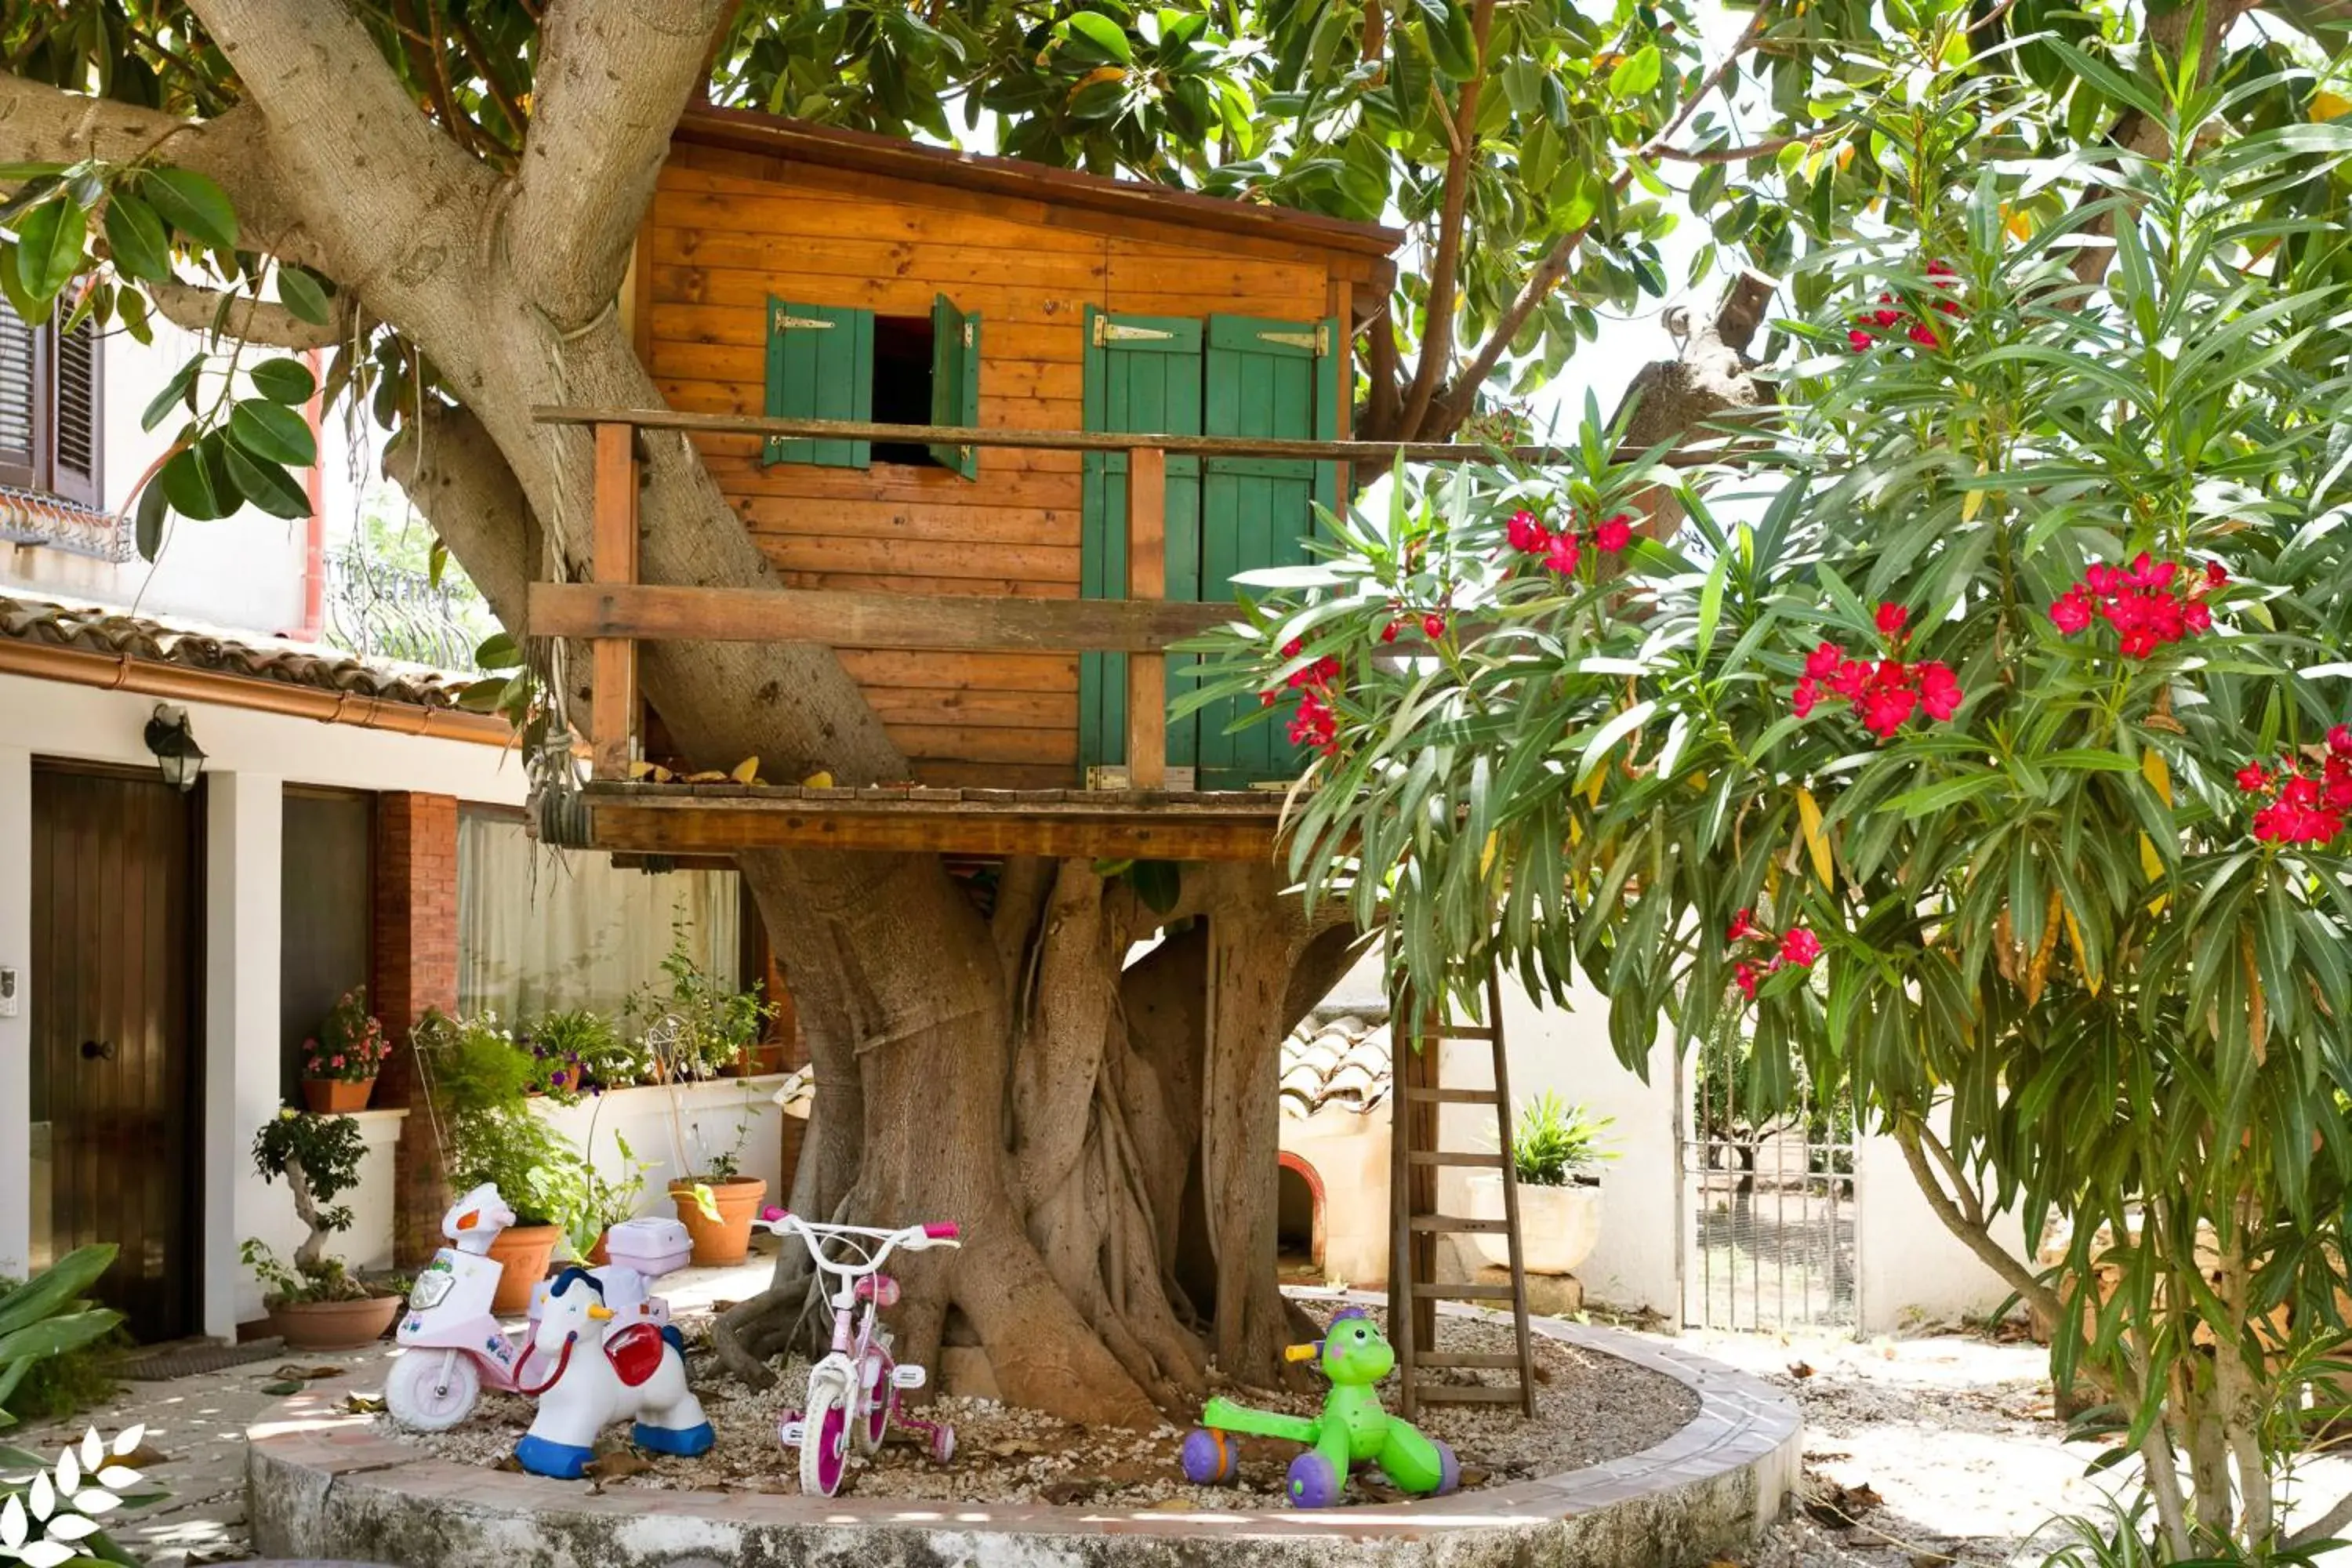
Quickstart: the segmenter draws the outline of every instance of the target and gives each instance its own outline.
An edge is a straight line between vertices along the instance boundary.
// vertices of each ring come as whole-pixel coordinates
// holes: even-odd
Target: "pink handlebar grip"
[[[772,1224],[780,1222],[790,1217],[788,1211],[770,1205],[763,1209],[761,1216],[763,1222]]]
[[[928,1223],[922,1227],[925,1237],[933,1239],[956,1239],[959,1236],[961,1227],[954,1222]]]

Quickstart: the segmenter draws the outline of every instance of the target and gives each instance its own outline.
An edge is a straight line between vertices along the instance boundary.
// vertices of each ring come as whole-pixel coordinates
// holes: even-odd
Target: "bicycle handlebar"
[[[934,1246],[960,1247],[960,1226],[950,1221],[893,1229],[810,1222],[785,1210],[772,1208],[764,1212],[757,1223],[771,1233],[782,1236],[797,1230],[808,1246],[816,1268],[845,1279],[879,1271],[893,1250],[922,1250]],[[828,1240],[845,1240],[867,1256],[859,1261],[837,1262],[825,1258],[823,1244]],[[862,1244],[878,1241],[878,1248]]]

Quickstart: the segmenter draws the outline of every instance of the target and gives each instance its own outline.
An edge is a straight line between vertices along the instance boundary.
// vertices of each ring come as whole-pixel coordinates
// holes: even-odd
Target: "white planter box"
[[[1591,1254],[1599,1240],[1603,1193],[1600,1185],[1538,1186],[1521,1183],[1517,1188],[1521,1236],[1526,1270],[1538,1274],[1570,1275]],[[1505,1218],[1500,1173],[1480,1173],[1470,1177],[1470,1218]],[[1475,1233],[1469,1238],[1492,1267],[1509,1267],[1508,1237],[1499,1233]]]
[[[640,1214],[669,1215],[675,1210],[667,1190],[670,1181],[696,1172],[710,1156],[735,1146],[739,1117],[748,1122],[737,1156],[741,1175],[765,1180],[772,1203],[782,1204],[787,1178],[782,1169],[782,1110],[773,1100],[784,1075],[764,1075],[745,1079],[721,1079],[674,1086],[646,1086],[614,1090],[567,1107],[543,1100],[533,1101],[534,1111],[575,1148],[588,1152],[601,1174],[616,1179],[625,1172],[614,1135],[625,1140],[637,1161],[648,1162],[639,1208]]]

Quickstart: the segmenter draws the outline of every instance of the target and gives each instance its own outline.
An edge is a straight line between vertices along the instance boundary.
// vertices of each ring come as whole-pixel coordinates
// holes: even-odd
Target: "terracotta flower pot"
[[[375,1342],[392,1327],[405,1301],[400,1295],[387,1295],[359,1300],[278,1304],[267,1309],[272,1331],[284,1338],[289,1348],[305,1351],[342,1351],[362,1349]]]
[[[504,1271],[491,1304],[492,1312],[501,1315],[520,1314],[528,1310],[533,1288],[547,1277],[551,1257],[563,1234],[561,1227],[553,1225],[516,1226],[501,1231],[489,1247],[488,1256],[501,1263]]]
[[[301,1082],[307,1107],[314,1114],[346,1114],[365,1110],[369,1103],[375,1079],[372,1077],[359,1080],[306,1079]]]
[[[767,1190],[764,1179],[737,1177],[708,1181],[719,1216],[714,1224],[695,1200],[693,1182],[673,1182],[669,1188],[679,1219],[687,1227],[693,1242],[692,1263],[698,1267],[725,1267],[741,1262],[747,1255],[751,1224],[759,1213]]]
[[[587,1261],[592,1267],[604,1267],[611,1262],[606,1244],[609,1234],[608,1230],[600,1231],[594,1244],[588,1253]]]

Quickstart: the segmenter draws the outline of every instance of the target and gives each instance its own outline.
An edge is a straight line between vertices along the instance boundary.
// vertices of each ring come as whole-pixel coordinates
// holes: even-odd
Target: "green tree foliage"
[[[1633,1066],[1658,1040],[1743,1037],[1753,1100],[1786,1104],[1801,1074],[1895,1133],[1937,1208],[2053,1325],[2055,1373],[2094,1384],[2125,1450],[2143,1459],[2160,1556],[2289,1543],[2274,1483],[2338,1405],[2352,1058],[2352,447],[2334,417],[2346,392],[2345,234],[2323,216],[2342,210],[2352,126],[2231,118],[2282,89],[2255,54],[2209,78],[2191,55],[2128,78],[2058,38],[2058,61],[2147,119],[2160,153],[2062,161],[2031,124],[2063,106],[1975,62],[1925,73],[1858,115],[1893,183],[1882,227],[1818,254],[1791,292],[1821,303],[1787,323],[1786,403],[1738,430],[1739,468],[1678,476],[1590,419],[1565,468],[1401,483],[1386,517],[1349,520],[1334,559],[1279,584],[1209,694],[1271,689],[1270,721],[1304,705],[1328,752],[1296,815],[1294,867],[1386,935],[1400,966],[1465,994],[1490,955],[1554,994],[1580,973],[1609,995],[1612,1037]],[[2008,1206],[2067,1237],[2064,1263],[2046,1274],[1993,1247],[1986,1216]],[[1651,486],[1684,484],[1690,525],[1665,543],[1633,532]],[[2303,1545],[2339,1526],[2342,1509],[2297,1521]],[[1750,521],[1720,522],[1721,502],[1745,491]]]

